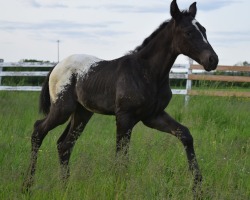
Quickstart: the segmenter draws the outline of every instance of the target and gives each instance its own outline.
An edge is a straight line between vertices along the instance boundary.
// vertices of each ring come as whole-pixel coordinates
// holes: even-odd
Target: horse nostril
[[[209,63],[212,64],[216,61],[215,60],[213,56],[209,56]]]
[[[208,66],[209,64],[211,69],[215,69],[217,67],[218,63],[219,59],[218,61],[218,57],[215,53],[215,55],[214,54],[210,55],[208,57]]]

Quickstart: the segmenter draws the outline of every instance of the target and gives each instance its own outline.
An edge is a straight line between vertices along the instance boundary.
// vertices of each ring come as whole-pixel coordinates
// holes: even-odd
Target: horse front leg
[[[190,171],[191,170],[194,177],[194,181],[193,190],[195,199],[199,198],[201,190],[202,176],[199,168],[194,149],[193,142],[193,138],[188,128],[182,125],[175,120],[165,112],[163,112],[159,114],[159,115],[147,120],[143,121],[143,123],[147,126],[151,128],[157,129],[157,130],[169,133],[177,137],[182,143],[185,149],[189,166]]]
[[[116,116],[116,124],[117,128],[116,139],[116,155],[122,155],[126,157],[128,157],[128,153],[130,140],[133,127],[137,123],[131,115],[126,113],[117,113]]]

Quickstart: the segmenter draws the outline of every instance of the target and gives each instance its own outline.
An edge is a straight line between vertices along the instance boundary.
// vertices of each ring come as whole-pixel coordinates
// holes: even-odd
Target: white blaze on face
[[[193,21],[192,19],[192,23],[195,27],[200,33],[202,37],[204,42],[207,43],[208,43],[208,42],[204,36],[203,35],[201,31],[196,23],[197,23],[197,20],[194,19]]]
[[[80,55],[73,55],[68,57],[57,64],[53,70],[50,75],[49,82],[49,89],[50,95],[52,102],[56,102],[57,98],[58,98],[59,94],[63,93],[67,85],[69,85],[73,74],[77,74],[77,78],[86,76],[92,66],[96,63],[102,60],[98,58],[93,56],[82,54],[78,54]]]

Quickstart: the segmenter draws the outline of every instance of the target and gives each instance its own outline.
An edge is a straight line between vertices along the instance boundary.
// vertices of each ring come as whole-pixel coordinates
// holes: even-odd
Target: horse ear
[[[175,19],[177,19],[181,12],[180,11],[176,2],[176,0],[173,0],[170,6],[170,12],[171,16]]]
[[[189,12],[193,18],[195,18],[197,11],[196,2],[194,2],[194,3],[190,5],[189,10]]]

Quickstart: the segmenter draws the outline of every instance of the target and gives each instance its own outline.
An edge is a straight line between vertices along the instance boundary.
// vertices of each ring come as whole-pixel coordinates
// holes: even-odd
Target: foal
[[[201,181],[202,177],[197,162],[193,145],[193,139],[188,129],[173,119],[169,114],[164,111],[170,101],[172,95],[169,83],[169,72],[178,55],[183,54],[190,57],[202,65],[208,71],[213,70],[217,67],[218,61],[218,57],[209,43],[207,39],[205,28],[195,19],[196,13],[196,3],[192,4],[187,11],[180,11],[175,0],[173,0],[170,6],[171,19],[161,24],[159,28],[152,33],[142,44],[129,54],[114,60],[107,61],[88,55],[73,55],[58,63],[48,75],[42,89],[40,103],[40,108],[46,115],[44,119],[36,121],[31,140],[32,145],[30,167],[29,165],[28,173],[23,185],[24,192],[29,189],[33,183],[36,166],[38,151],[47,133],[59,125],[65,123],[70,117],[70,121],[57,142],[60,163],[63,169],[63,175],[65,178],[69,176],[69,170],[68,166],[71,153],[75,143],[87,124],[93,113],[97,113],[116,116],[117,135],[116,138],[116,151],[128,150],[131,135],[133,127],[141,120],[146,126],[174,135],[181,141],[184,146],[187,156],[189,167],[194,176],[194,191]]]

